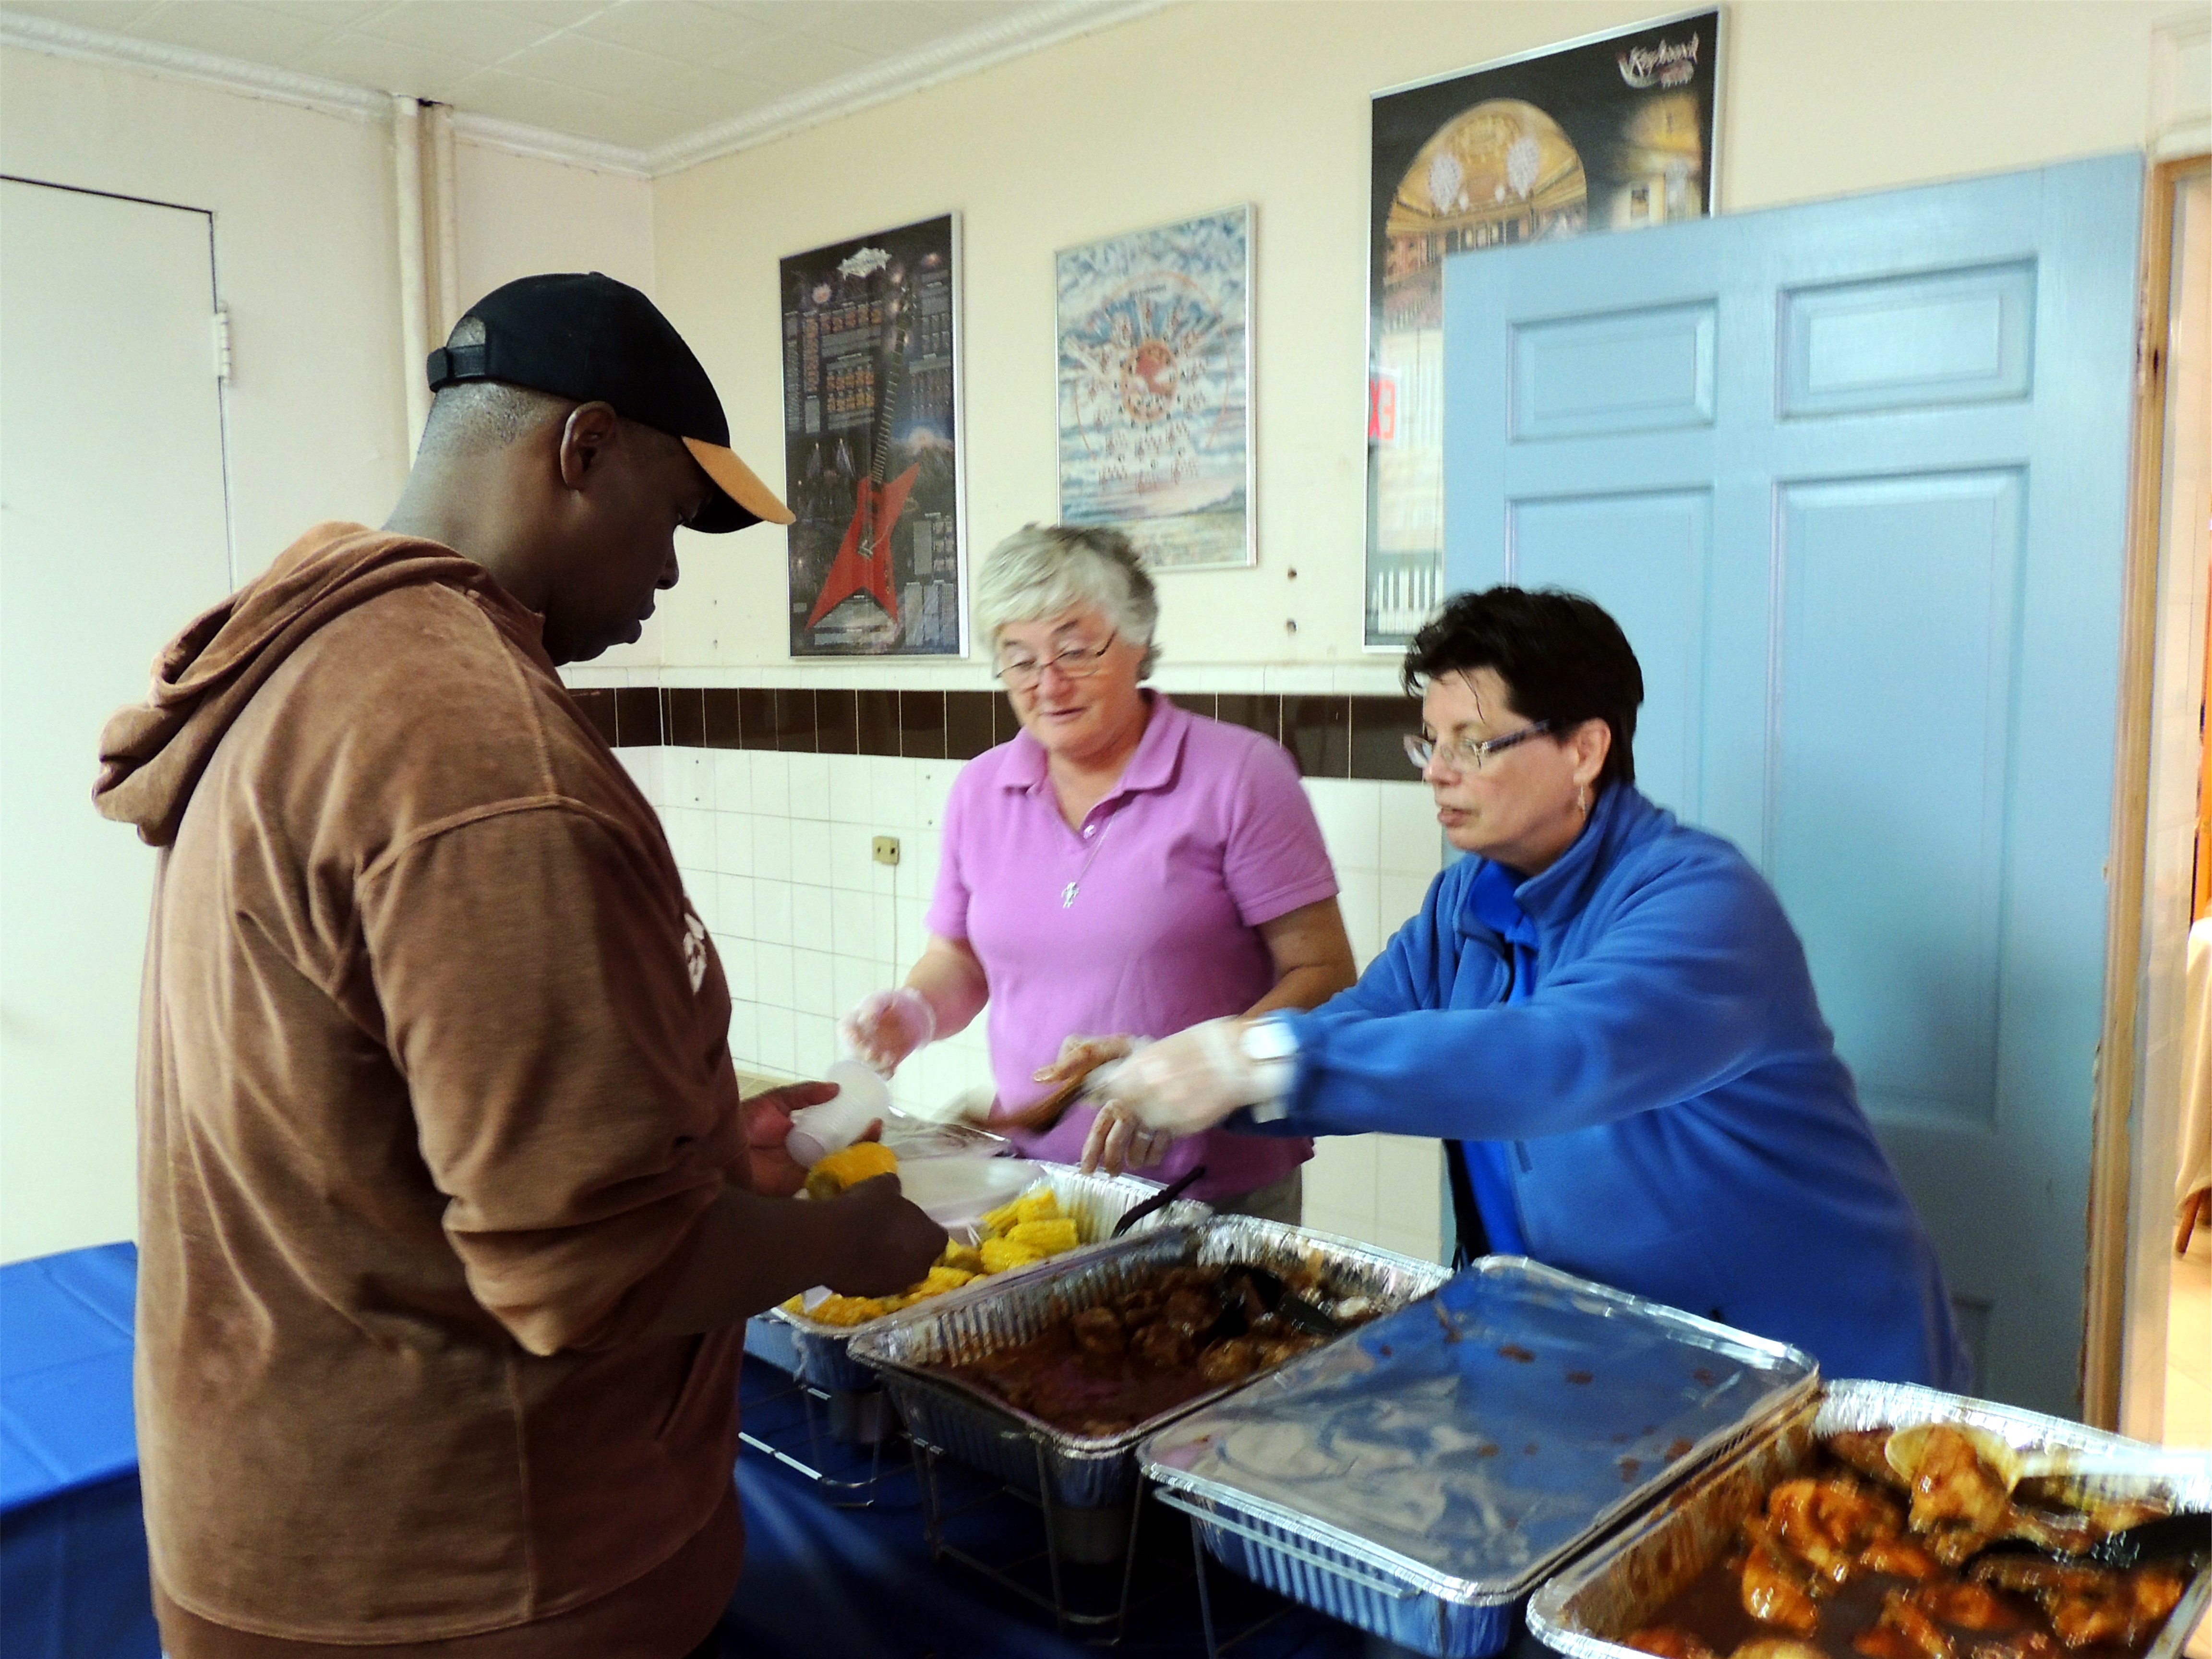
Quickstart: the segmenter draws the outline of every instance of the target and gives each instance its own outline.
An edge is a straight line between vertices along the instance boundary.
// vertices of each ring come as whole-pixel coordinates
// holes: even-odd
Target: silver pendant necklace
[[[1110,817],[1100,825],[1092,844],[1090,852],[1076,878],[1066,884],[1062,891],[1062,909],[1071,908],[1079,896],[1080,886],[1102,848],[1113,821]]]

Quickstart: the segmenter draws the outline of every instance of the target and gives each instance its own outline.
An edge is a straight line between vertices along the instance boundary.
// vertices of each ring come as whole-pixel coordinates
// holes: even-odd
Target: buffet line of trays
[[[1575,1659],[2174,1659],[2212,1593],[2212,1454],[2163,1450],[2063,1420],[1917,1387],[1822,1378],[1802,1352],[1515,1257],[1486,1257],[1460,1273],[1352,1241],[1176,1201],[1116,1238],[1115,1223],[1158,1190],[1152,1182],[1040,1164],[1028,1206],[1075,1220],[1077,1247],[847,1327],[785,1309],[747,1345],[825,1390],[884,1387],[915,1439],[1071,1511],[1126,1505],[1144,1486],[1189,1517],[1209,1556],[1229,1570],[1406,1649],[1443,1659],[1482,1659],[1511,1642],[1519,1626]]]

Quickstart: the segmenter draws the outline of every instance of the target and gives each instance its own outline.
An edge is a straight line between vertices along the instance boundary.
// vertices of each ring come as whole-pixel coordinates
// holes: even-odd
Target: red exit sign
[[[1398,380],[1395,374],[1384,371],[1377,371],[1370,374],[1369,441],[1388,444],[1396,441],[1398,434]]]

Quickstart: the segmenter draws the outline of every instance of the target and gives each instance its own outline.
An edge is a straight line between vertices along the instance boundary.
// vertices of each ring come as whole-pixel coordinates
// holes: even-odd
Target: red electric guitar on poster
[[[863,593],[874,599],[894,623],[899,617],[892,568],[891,536],[918,476],[918,463],[886,483],[891,422],[904,367],[908,335],[902,297],[890,301],[894,319],[892,343],[886,358],[869,475],[858,480],[856,509],[808,618],[809,629],[819,624],[843,599]]]

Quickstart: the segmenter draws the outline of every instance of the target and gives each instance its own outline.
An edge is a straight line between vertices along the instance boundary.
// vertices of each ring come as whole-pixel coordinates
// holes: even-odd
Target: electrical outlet
[[[896,866],[900,860],[901,847],[899,839],[896,836],[881,836],[872,838],[872,855],[874,862],[887,866]]]

